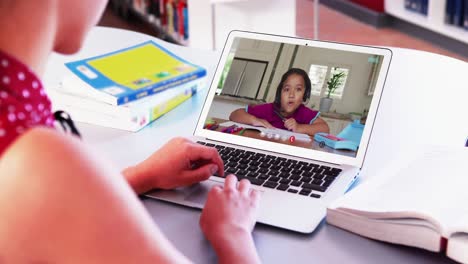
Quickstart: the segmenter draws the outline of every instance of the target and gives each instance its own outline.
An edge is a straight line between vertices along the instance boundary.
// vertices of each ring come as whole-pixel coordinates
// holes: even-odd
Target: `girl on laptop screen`
[[[304,70],[297,68],[291,68],[283,75],[277,88],[274,102],[252,106],[247,106],[246,109],[241,108],[233,111],[228,118],[232,121],[250,125],[272,128],[286,129],[294,132],[307,134],[312,136],[316,133],[321,132],[329,133],[329,128],[325,121],[319,117],[320,113],[305,106],[303,103],[309,99],[311,92],[311,82],[307,74]]]
[[[218,170],[223,175],[224,167],[216,149],[200,145],[183,138],[173,139],[145,160],[120,172],[75,137],[56,131],[53,124],[62,116],[51,113],[51,104],[38,78],[43,72],[49,55],[54,51],[68,55],[79,50],[88,30],[96,23],[106,4],[105,0],[0,0],[0,242],[0,263],[11,263],[186,263],[191,262],[165,238],[139,200],[136,195],[155,188],[166,189],[189,185],[204,180]],[[255,221],[258,204],[258,192],[251,190],[249,181],[243,180],[238,183],[236,177],[229,175],[226,179],[224,187],[216,186],[210,192],[200,220],[201,229],[216,251],[219,261],[223,263],[250,263],[259,262],[251,234]],[[75,128],[69,118],[66,123]]]

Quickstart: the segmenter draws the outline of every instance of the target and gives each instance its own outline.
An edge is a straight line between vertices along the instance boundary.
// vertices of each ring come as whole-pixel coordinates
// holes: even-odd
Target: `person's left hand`
[[[206,180],[216,172],[220,172],[221,177],[224,173],[224,167],[223,162],[216,148],[209,147],[198,144],[187,139],[178,137],[171,140],[147,159],[141,163],[124,171],[129,182],[136,191],[140,193],[156,188],[163,189],[172,189],[178,187],[186,186]]]
[[[284,126],[289,130],[295,132],[297,132],[298,125],[297,121],[293,118],[291,118],[287,119],[284,123]]]

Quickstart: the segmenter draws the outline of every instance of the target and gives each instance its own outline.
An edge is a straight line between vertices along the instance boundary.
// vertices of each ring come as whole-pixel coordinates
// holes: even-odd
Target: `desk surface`
[[[463,145],[468,134],[468,124],[466,120],[468,91],[465,84],[460,83],[459,76],[465,76],[468,71],[468,63],[438,55],[419,51],[394,48],[392,63],[379,109],[378,114],[362,171],[364,178],[373,176],[390,160],[406,149],[416,147],[421,144]],[[253,234],[260,257],[266,263],[282,263],[286,262],[305,263],[452,263],[449,259],[441,255],[417,249],[384,243],[361,237],[326,224],[322,223],[312,235],[303,235],[258,224]],[[123,168],[142,160],[175,135],[191,136],[206,94],[205,90],[138,133],[134,133],[78,123],[85,142],[110,159],[119,168]],[[66,72],[63,62],[99,54],[136,44],[151,39],[163,45],[175,53],[188,60],[206,67],[211,78],[216,65],[219,53],[195,50],[166,43],[148,36],[128,31],[104,28],[96,28],[91,32],[82,51],[77,55],[69,57],[53,54],[48,64],[44,78],[46,87],[57,85]],[[204,238],[198,226],[200,211],[159,201],[146,199],[143,203],[167,237],[184,254],[197,263],[216,263],[215,253]]]
[[[309,137],[309,140],[303,140],[297,139],[291,142],[289,139],[269,137],[261,134],[260,130],[247,129],[243,129],[233,134],[240,136],[243,136],[261,140],[263,140],[289,145],[306,148],[332,153],[353,157],[356,157],[356,152],[351,150],[340,150],[334,149],[325,145],[321,146],[320,143],[314,140],[313,137]],[[218,118],[213,118],[212,116],[211,120],[215,121],[219,126],[215,131],[223,131],[226,127],[222,125],[225,122],[229,122],[229,120],[222,119]],[[242,124],[239,125],[242,127]]]

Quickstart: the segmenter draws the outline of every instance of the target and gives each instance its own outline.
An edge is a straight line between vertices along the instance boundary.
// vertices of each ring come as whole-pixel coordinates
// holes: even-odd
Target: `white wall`
[[[244,108],[249,104],[237,101],[230,101],[222,99],[220,99],[215,96],[215,97],[212,103],[208,116],[210,118],[214,117],[228,120],[231,112],[239,108]]]
[[[238,47],[235,53],[235,57],[264,61],[268,62],[268,66],[267,66],[263,80],[260,86],[259,94],[262,99],[264,93],[269,79],[273,70],[274,63],[278,54],[279,47],[282,44],[268,41],[263,41],[247,39],[241,39],[239,42]]]
[[[222,49],[229,32],[233,30],[242,30],[293,36],[296,34],[296,1],[290,0],[233,0],[228,1],[224,0],[211,0],[212,3],[216,3],[214,6],[214,20],[215,42],[215,49]]]
[[[189,46],[202,49],[222,49],[226,40],[228,33],[232,30],[241,30],[252,31],[293,36],[296,34],[296,2],[291,0],[188,0],[189,18]]]

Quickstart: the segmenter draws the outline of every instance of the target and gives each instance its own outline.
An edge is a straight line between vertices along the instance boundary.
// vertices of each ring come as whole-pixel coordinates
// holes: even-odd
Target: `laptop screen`
[[[206,114],[202,121],[202,129],[211,133],[227,134],[227,138],[237,137],[239,142],[245,137],[258,146],[275,144],[277,149],[293,147],[303,149],[307,153],[320,152],[329,155],[356,158],[360,149],[372,104],[376,96],[376,88],[380,76],[387,73],[382,70],[384,55],[377,53],[359,51],[313,45],[315,42],[299,44],[244,37],[232,38],[228,50],[224,50],[224,63],[219,65],[209,98],[205,104]]]

